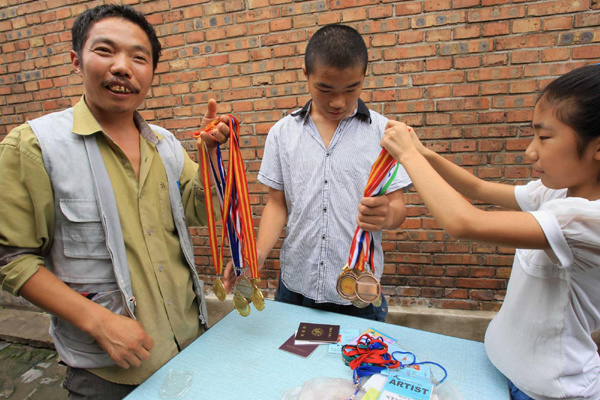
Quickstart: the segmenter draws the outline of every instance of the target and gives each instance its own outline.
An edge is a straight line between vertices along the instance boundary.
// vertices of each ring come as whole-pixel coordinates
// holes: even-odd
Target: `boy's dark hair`
[[[337,24],[331,24],[320,28],[311,38],[307,46],[305,54],[305,63],[307,76],[311,74],[317,66],[328,66],[343,70],[349,67],[363,67],[366,73],[368,58],[368,53],[367,48],[363,39],[359,32],[348,26]]]
[[[150,41],[152,49],[153,72],[156,68],[161,54],[161,45],[157,38],[155,30],[142,13],[127,5],[108,4],[106,5],[100,5],[84,12],[77,18],[72,28],[72,45],[73,49],[82,60],[82,48],[88,38],[89,32],[92,26],[96,23],[107,18],[121,18],[129,21],[139,26],[147,35]]]
[[[588,65],[574,70],[558,78],[552,82],[543,90],[538,99],[538,104],[541,100],[548,105],[555,107],[555,115],[560,121],[573,128],[578,135],[578,151],[581,156],[589,143],[594,139],[600,136],[600,65]]]

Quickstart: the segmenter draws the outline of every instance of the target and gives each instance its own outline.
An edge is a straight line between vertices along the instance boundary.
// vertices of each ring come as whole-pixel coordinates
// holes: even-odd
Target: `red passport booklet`
[[[323,343],[336,343],[339,335],[340,325],[300,323],[295,339],[298,345],[298,341],[316,343],[316,344]]]
[[[293,335],[282,345],[278,348],[280,349],[302,357],[307,358],[318,346],[318,344],[295,345],[295,334],[291,334]]]

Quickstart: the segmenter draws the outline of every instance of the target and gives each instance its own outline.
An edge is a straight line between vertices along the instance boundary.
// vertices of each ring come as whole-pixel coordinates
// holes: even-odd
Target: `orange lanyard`
[[[383,148],[371,169],[365,190],[362,197],[368,197],[384,195],[395,176],[397,169],[397,161]],[[351,270],[355,268],[359,271],[364,271],[367,262],[374,273],[373,256],[374,243],[370,232],[363,231],[361,228],[357,227],[354,235],[349,254],[348,266]],[[395,168],[393,173],[392,168]]]
[[[237,276],[246,264],[250,269],[252,278],[258,278],[258,266],[254,233],[254,227],[250,204],[248,187],[244,164],[239,145],[239,121],[234,117],[228,114],[230,134],[229,161],[227,173],[225,173],[220,150],[217,146],[217,166],[212,164],[206,145],[203,141],[200,152],[202,181],[204,188],[205,203],[207,212],[207,221],[212,258],[217,275],[221,274],[223,263],[223,251],[226,232],[228,238]],[[223,223],[221,238],[221,246],[219,247],[217,241],[216,227],[209,174],[209,164],[214,179],[221,204],[221,212]],[[219,122],[218,118],[202,130],[206,133],[211,132]],[[199,131],[194,136],[199,137]]]

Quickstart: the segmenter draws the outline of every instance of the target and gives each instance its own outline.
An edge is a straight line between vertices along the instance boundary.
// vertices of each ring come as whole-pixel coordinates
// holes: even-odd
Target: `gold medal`
[[[358,308],[364,308],[368,306],[370,304],[365,302],[364,302],[357,298],[356,299],[352,301],[352,305],[353,305]]]
[[[262,292],[258,286],[258,283],[261,282],[260,278],[252,278],[248,279],[250,280],[253,286],[253,290],[251,300],[257,310],[260,311],[264,310],[265,306],[264,297],[262,293]]]
[[[379,299],[372,303],[374,307],[380,307],[382,303],[383,296],[382,294],[379,298]]]
[[[369,271],[365,271],[364,273],[357,277],[355,285],[356,294],[357,298],[363,302],[368,303],[372,303],[376,301],[380,298],[381,294],[381,287],[379,282],[375,276]]]
[[[220,278],[215,278],[213,281],[213,291],[216,296],[220,301],[224,301],[226,297],[226,291],[223,283]]]
[[[260,311],[264,310],[265,306],[264,297],[261,291],[258,287],[255,286],[253,290],[252,296],[251,298],[252,302],[257,310]]]
[[[243,296],[245,299],[250,300],[252,297],[254,286],[250,280],[246,277],[244,275],[240,275],[237,279],[236,282],[235,291]]]
[[[240,315],[245,317],[249,315],[251,310],[248,300],[238,292],[237,291],[233,298],[233,303],[236,310]]]
[[[351,301],[356,299],[355,283],[357,278],[355,272],[349,269],[347,264],[337,279],[336,289],[340,297],[346,300]]]

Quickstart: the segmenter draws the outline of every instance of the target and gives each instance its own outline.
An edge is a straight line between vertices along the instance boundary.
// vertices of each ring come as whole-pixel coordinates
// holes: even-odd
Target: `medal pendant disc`
[[[379,282],[372,273],[368,272],[357,277],[356,283],[355,285],[356,295],[358,299],[366,303],[372,303],[376,301],[380,298],[381,294],[381,287]]]
[[[254,286],[252,296],[251,298],[252,302],[257,310],[260,311],[264,310],[265,306],[264,297],[260,289],[256,286]]]
[[[236,292],[241,294],[245,299],[250,300],[253,292],[254,286],[250,280],[246,277],[244,275],[240,275],[236,280]]]
[[[378,299],[372,303],[374,307],[380,307],[382,303],[382,300],[383,296],[380,296],[379,299]]]
[[[224,301],[226,297],[226,291],[223,282],[218,278],[217,278],[213,280],[213,291],[216,296],[220,301]]]
[[[357,279],[355,274],[350,271],[346,271],[339,276],[337,281],[336,288],[339,295],[342,298],[349,301],[356,299],[355,284]]]
[[[233,301],[234,307],[236,310],[240,315],[245,317],[249,315],[251,310],[250,306],[247,300],[238,292],[233,296]]]
[[[355,307],[360,308],[364,308],[368,306],[370,304],[365,302],[364,302],[357,298],[356,299],[352,301],[352,303]]]

